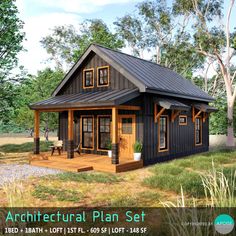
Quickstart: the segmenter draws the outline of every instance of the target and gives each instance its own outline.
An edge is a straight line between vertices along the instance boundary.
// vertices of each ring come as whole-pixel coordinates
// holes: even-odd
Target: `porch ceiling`
[[[122,89],[124,90],[119,90],[93,91],[84,93],[74,94],[63,95],[55,96],[45,100],[32,104],[29,105],[30,108],[34,110],[46,109],[65,108],[75,108],[92,107],[97,106],[95,107],[109,106],[120,105],[140,95],[138,89]]]

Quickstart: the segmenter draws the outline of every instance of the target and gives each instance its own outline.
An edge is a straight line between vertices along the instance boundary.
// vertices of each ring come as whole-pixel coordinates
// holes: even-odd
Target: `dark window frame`
[[[86,116],[81,116],[81,124],[80,128],[81,130],[80,134],[81,142],[81,148],[84,149],[90,150],[94,150],[94,116],[90,116],[84,115]],[[87,133],[92,134],[92,145],[90,146],[85,146],[84,143],[84,134]],[[84,131],[84,119],[92,119],[92,130],[90,131],[88,131],[88,120],[87,123],[87,131]]]
[[[105,87],[109,86],[110,80],[110,73],[109,69],[110,70],[109,66],[100,66],[102,67],[97,67],[97,87]],[[100,81],[101,77],[100,79],[100,70],[104,70],[106,69],[107,71],[107,83],[105,83],[101,84]]]
[[[167,115],[161,115],[158,122],[158,152],[165,152],[169,150],[169,116]],[[161,121],[164,117],[165,121],[165,147],[162,147],[160,146],[161,142],[160,144],[161,136]]]
[[[83,72],[83,89],[94,88],[94,68],[90,68],[88,69],[84,69]],[[92,72],[92,85],[86,85],[86,73],[88,72]]]
[[[110,139],[111,141],[111,116],[109,115],[98,115],[97,118],[97,150],[103,150],[107,151],[108,149],[106,147],[104,148],[99,145],[101,145],[100,141],[101,143],[101,133],[109,133]],[[101,128],[100,123],[100,119],[103,119],[101,118],[109,119],[109,132],[101,132],[100,129]],[[106,125],[105,126],[106,128]]]

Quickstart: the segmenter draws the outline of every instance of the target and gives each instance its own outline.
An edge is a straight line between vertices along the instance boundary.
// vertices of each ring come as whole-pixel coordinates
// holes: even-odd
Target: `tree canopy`
[[[24,34],[22,31],[23,26],[23,22],[18,18],[18,12],[17,8],[15,4],[15,0],[1,0],[0,3],[0,76],[4,76],[2,75],[5,74],[16,65],[17,61],[17,54],[23,49],[22,44],[23,38],[24,40]]]
[[[121,49],[123,46],[123,41],[119,38],[117,33],[112,33],[107,26],[102,20],[98,19],[91,20],[87,20],[79,25],[80,30],[78,32],[74,26],[70,25],[66,26],[58,26],[53,29],[51,34],[41,39],[41,44],[46,50],[50,57],[49,59],[55,62],[58,68],[63,68],[63,65],[66,65],[67,69],[75,63],[85,50],[91,43],[97,43],[108,47],[114,49]]]

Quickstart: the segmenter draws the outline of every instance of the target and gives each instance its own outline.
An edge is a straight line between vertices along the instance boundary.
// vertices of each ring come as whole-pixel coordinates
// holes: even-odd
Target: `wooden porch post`
[[[68,133],[67,150],[67,158],[70,159],[74,158],[74,149],[73,132],[73,119],[74,119],[73,117],[74,113],[73,115],[73,110],[68,110]]]
[[[118,133],[118,109],[115,107],[113,107],[112,110],[112,164],[119,164],[119,150]]]
[[[40,112],[37,110],[35,110],[34,113],[34,154],[39,154],[40,152],[40,136],[39,138],[40,133],[39,129],[40,125]]]

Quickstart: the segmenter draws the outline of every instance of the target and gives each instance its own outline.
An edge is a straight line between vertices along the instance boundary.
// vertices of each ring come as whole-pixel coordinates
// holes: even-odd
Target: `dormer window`
[[[83,88],[93,88],[94,86],[94,69],[87,69],[83,70]]]
[[[102,67],[98,67],[97,70],[97,86],[100,87],[105,86],[109,86],[109,66],[104,66]]]

